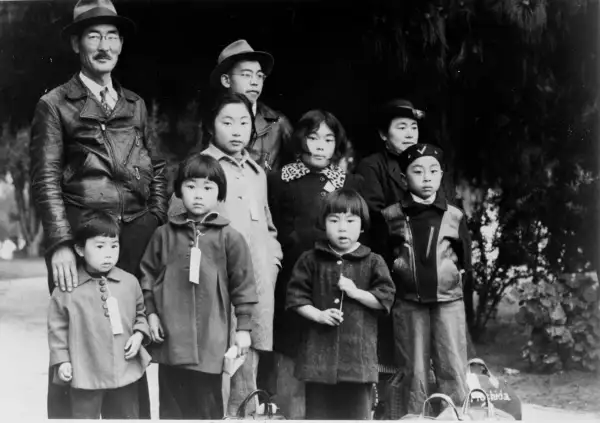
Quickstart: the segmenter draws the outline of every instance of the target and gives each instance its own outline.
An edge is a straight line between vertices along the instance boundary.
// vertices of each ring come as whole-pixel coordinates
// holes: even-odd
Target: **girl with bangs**
[[[378,381],[377,354],[377,326],[378,316],[383,313],[388,314],[394,301],[395,287],[383,258],[358,242],[359,236],[369,226],[369,213],[365,201],[355,190],[343,189],[326,195],[319,219],[319,226],[325,230],[326,238],[316,242],[314,248],[302,254],[295,265],[287,288],[286,309],[298,315],[304,323],[295,361],[295,376],[305,383],[306,420],[371,420],[372,384]]]
[[[303,323],[296,313],[285,312],[285,302],[287,286],[294,264],[303,252],[312,248],[317,240],[325,238],[323,230],[317,227],[319,205],[327,194],[355,184],[356,178],[346,173],[338,164],[344,156],[348,142],[344,128],[336,117],[329,112],[321,110],[311,110],[303,115],[295,126],[291,141],[291,149],[294,156],[294,161],[285,165],[278,171],[270,174],[268,178],[268,190],[269,204],[283,253],[282,269],[279,274],[275,290],[274,341],[274,352],[271,372],[271,379],[267,384],[272,392],[277,394],[278,404],[289,419],[304,419],[304,385],[293,376],[294,368],[293,362],[300,340],[299,331]]]

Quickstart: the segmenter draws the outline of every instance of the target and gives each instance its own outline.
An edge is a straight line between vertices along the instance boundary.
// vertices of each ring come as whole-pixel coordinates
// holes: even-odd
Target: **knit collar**
[[[312,171],[299,159],[294,162],[286,165],[282,167],[281,177],[283,181],[288,182],[299,179],[308,174]],[[331,164],[316,173],[323,173],[336,189],[341,189],[344,184],[346,176],[345,172],[337,165]]]

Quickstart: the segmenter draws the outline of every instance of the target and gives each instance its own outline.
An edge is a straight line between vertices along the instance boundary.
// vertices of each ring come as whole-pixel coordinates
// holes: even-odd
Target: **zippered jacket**
[[[166,190],[165,161],[150,137],[145,104],[141,97],[113,82],[119,98],[113,110],[107,115],[100,103],[81,81],[77,74],[66,83],[45,94],[37,104],[32,124],[30,149],[32,194],[43,226],[46,243],[46,252],[50,253],[61,244],[72,241],[72,229],[67,219],[67,206],[111,212],[121,220],[129,222],[150,211],[162,225],[166,220],[167,204]]]
[[[424,303],[446,302],[463,298],[463,285],[466,277],[470,277],[472,268],[470,238],[466,222],[466,216],[463,211],[447,202],[443,196],[438,196],[432,205],[425,205],[415,202],[409,193],[401,201],[382,210],[382,214],[387,224],[393,255],[393,262],[391,268],[392,277],[396,285],[396,298]]]

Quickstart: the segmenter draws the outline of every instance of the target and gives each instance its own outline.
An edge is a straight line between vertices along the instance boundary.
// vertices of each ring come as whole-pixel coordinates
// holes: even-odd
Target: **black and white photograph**
[[[88,419],[155,420],[448,420],[600,421],[600,101],[599,0],[0,0],[0,421]]]

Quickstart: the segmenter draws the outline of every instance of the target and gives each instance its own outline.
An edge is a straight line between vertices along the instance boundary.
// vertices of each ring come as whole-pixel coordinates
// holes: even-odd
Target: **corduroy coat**
[[[368,383],[378,381],[377,354],[377,319],[381,311],[368,308],[361,303],[344,295],[337,285],[341,275],[352,280],[358,288],[369,292],[375,296],[384,308],[384,313],[389,313],[394,300],[395,288],[388,269],[382,257],[371,252],[369,248],[362,245],[356,250],[340,256],[333,252],[326,242],[317,242],[315,248],[304,253],[299,259],[294,269],[288,286],[286,308],[293,309],[306,305],[311,305],[321,310],[341,307],[344,314],[344,322],[337,327],[329,326],[310,321],[305,326],[296,361],[295,376],[302,381],[330,384],[341,382]]]

